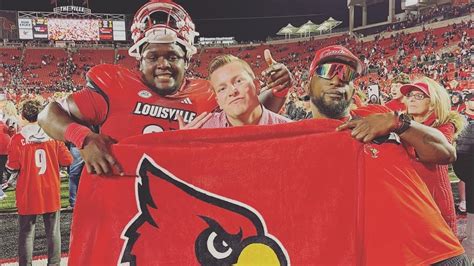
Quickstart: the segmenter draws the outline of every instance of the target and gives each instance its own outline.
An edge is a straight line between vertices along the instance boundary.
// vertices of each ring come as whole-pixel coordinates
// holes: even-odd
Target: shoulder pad
[[[98,87],[101,90],[108,90],[108,87],[112,85],[117,83],[119,77],[122,79],[127,79],[127,76],[135,78],[137,77],[136,73],[127,68],[119,65],[105,64],[101,64],[96,66],[95,66],[89,70],[86,76],[87,82],[92,84],[94,87]]]

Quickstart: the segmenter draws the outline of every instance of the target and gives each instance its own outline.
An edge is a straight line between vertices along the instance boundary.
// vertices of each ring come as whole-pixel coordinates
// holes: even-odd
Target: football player
[[[70,142],[80,148],[87,170],[100,175],[110,173],[114,170],[123,174],[122,168],[110,152],[110,145],[128,136],[179,129],[178,116],[183,117],[186,124],[199,116],[206,116],[217,107],[209,82],[201,79],[188,80],[184,77],[191,58],[197,51],[193,40],[199,34],[195,30],[195,26],[187,12],[179,5],[169,0],[152,0],[140,8],[135,15],[131,28],[134,44],[129,50],[129,54],[138,59],[140,66],[140,73],[117,65],[96,65],[87,74],[87,84],[84,89],[69,96],[61,105],[54,102],[49,104],[39,116],[39,123],[49,135],[56,139]],[[266,51],[265,58],[270,67],[264,71],[268,81],[266,93],[262,93],[260,100],[269,110],[278,111],[283,104],[287,93],[292,83],[291,75],[285,66],[274,61],[270,53]],[[99,127],[99,133],[94,133],[89,127]]]

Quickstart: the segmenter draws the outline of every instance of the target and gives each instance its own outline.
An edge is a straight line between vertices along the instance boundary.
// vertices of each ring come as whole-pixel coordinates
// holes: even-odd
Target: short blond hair
[[[233,55],[227,54],[225,55],[221,55],[214,58],[209,64],[208,71],[208,75],[210,79],[211,74],[217,70],[217,69],[226,65],[233,62],[239,62],[252,78],[255,78],[255,75],[250,66],[247,62]]]

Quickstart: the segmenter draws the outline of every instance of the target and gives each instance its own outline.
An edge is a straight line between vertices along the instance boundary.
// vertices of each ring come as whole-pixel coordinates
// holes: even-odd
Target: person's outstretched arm
[[[111,145],[117,142],[110,137],[105,135],[93,133],[88,127],[102,124],[106,118],[107,110],[107,104],[102,96],[97,93],[87,88],[75,94],[68,97],[62,105],[56,102],[52,102],[42,110],[38,117],[39,124],[48,135],[53,138],[58,140],[71,142],[80,149],[81,155],[85,163],[88,172],[100,175],[105,174],[111,174],[114,168],[118,173],[123,174],[122,168],[110,151]],[[80,99],[80,105],[76,104],[76,99]],[[82,113],[80,110],[86,110]]]

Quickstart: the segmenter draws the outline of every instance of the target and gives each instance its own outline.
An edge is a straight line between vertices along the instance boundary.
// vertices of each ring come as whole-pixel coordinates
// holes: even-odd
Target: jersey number
[[[46,155],[45,150],[41,149],[39,149],[35,151],[35,163],[36,165],[39,169],[39,173],[37,174],[41,175],[45,173],[46,171],[47,166],[46,163]]]

